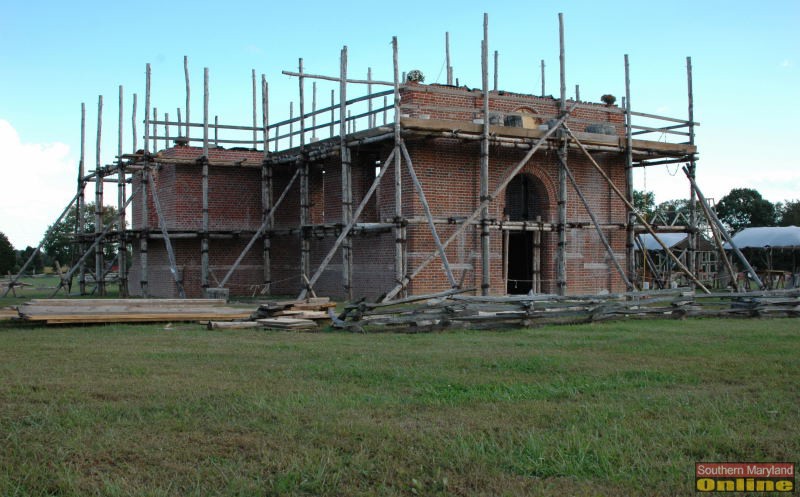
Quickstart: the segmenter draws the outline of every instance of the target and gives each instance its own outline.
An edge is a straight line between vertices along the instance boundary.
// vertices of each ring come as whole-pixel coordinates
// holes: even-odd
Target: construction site
[[[270,97],[267,75],[252,73],[252,122],[245,125],[222,124],[210,115],[210,70],[204,68],[202,119],[193,121],[188,59],[184,58],[186,101],[174,120],[151,105],[151,66],[147,63],[143,115],[137,119],[137,95],[133,95],[132,125],[133,151],[122,150],[125,117],[123,86],[119,87],[118,150],[114,164],[100,163],[103,98],[98,99],[97,166],[87,171],[84,151],[86,111],[82,105],[80,159],[76,194],[56,223],[75,205],[81,220],[93,184],[96,227],[87,233],[79,222],[74,232],[75,257],[59,288],[70,288],[75,277],[80,295],[104,296],[108,285],[119,285],[119,296],[182,298],[272,295],[323,295],[343,301],[392,299],[457,290],[483,295],[597,295],[676,286],[678,282],[706,292],[718,282],[717,265],[734,274],[743,269],[759,279],[735,246],[730,261],[722,244],[732,241],[694,181],[697,161],[691,58],[686,59],[687,108],[684,117],[662,116],[633,110],[628,55],[621,65],[625,96],[604,95],[600,103],[581,100],[579,85],[567,95],[563,16],[559,15],[559,95],[546,95],[543,60],[541,95],[506,92],[498,88],[497,50],[492,76],[488,16],[484,16],[480,88],[471,88],[453,80],[448,33],[445,37],[446,84],[426,84],[419,70],[401,71],[398,40],[392,39],[392,80],[358,79],[348,72],[348,48],[341,49],[339,75],[305,73],[302,62],[281,74],[297,80],[298,95]],[[674,163],[685,171],[690,213],[678,224],[649,223],[633,206],[633,170]],[[115,223],[103,225],[102,208],[115,185],[119,217]],[[677,256],[662,234],[684,233],[684,247]],[[289,100],[290,118],[271,122],[270,105],[284,107]],[[653,261],[640,236],[648,235],[650,245],[663,250],[661,263]],[[316,89],[320,81],[335,82],[328,105]],[[115,246],[117,256],[108,261],[103,246]],[[725,285],[738,290],[735,277]]]

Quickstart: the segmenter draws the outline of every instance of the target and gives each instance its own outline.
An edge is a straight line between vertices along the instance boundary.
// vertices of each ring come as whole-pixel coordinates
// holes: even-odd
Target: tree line
[[[734,188],[716,203],[716,212],[723,224],[733,233],[752,226],[800,226],[800,200],[788,200],[784,202],[773,203],[763,198],[757,190],[749,188]],[[56,261],[63,267],[67,267],[80,255],[73,240],[73,234],[77,225],[77,209],[73,206],[61,222],[49,227],[42,250],[34,259],[31,270],[41,272],[45,266],[54,266]],[[649,219],[653,219],[657,214],[667,225],[680,216],[688,220],[689,199],[679,199],[669,200],[656,205],[653,192],[645,191],[634,191],[634,206]],[[35,250],[29,246],[23,249],[15,249],[4,233],[0,231],[0,274],[16,273]],[[94,232],[95,219],[93,202],[85,206],[82,222],[86,233]],[[117,210],[112,206],[104,206],[102,215],[105,225],[117,222]],[[106,244],[104,250],[106,259],[110,260],[115,256],[116,244]],[[90,255],[89,261],[94,261],[93,255]]]
[[[78,217],[77,208],[73,205],[61,222],[49,226],[43,243],[42,250],[37,253],[26,272],[41,273],[45,267],[54,267],[57,261],[61,266],[67,268],[82,255],[74,242],[74,234],[76,230]],[[23,249],[15,249],[4,233],[0,231],[0,275],[5,275],[9,273],[16,274],[19,270],[35,251],[35,247],[28,246]],[[95,228],[95,222],[94,203],[87,203],[84,208],[82,219],[84,233],[93,233]],[[103,206],[102,217],[104,225],[117,223],[118,210],[112,206]],[[116,244],[109,243],[104,245],[104,252],[106,260],[110,261],[115,256],[117,248]],[[94,265],[94,252],[87,259],[89,265]]]
[[[800,200],[788,200],[784,202],[773,203],[763,197],[757,190],[750,188],[734,188],[716,203],[715,210],[720,220],[731,233],[736,233],[747,227],[782,226],[800,226]],[[658,216],[664,223],[669,224],[675,219],[682,215],[687,220],[690,207],[689,199],[679,199],[669,200],[656,205],[653,192],[636,190],[634,194],[634,205],[648,220]],[[698,205],[697,212],[703,213]]]

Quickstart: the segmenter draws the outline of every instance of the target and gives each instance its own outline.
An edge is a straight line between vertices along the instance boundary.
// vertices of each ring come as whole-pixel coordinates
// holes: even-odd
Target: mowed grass
[[[497,332],[452,332],[426,335],[321,333],[306,334],[260,331],[210,332],[197,325],[105,326],[82,328],[0,328],[0,495],[465,495],[646,495],[661,496],[694,495],[694,461],[798,461],[800,450],[800,320],[702,320],[621,322]]]

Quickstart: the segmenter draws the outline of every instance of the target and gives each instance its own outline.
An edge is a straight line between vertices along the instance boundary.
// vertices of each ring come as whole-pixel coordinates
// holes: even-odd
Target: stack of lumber
[[[253,310],[229,307],[223,299],[35,299],[19,307],[19,313],[24,320],[43,322],[47,324],[155,322],[184,321],[229,321],[247,319],[251,316]]]
[[[9,307],[0,308],[0,320],[10,320],[19,318],[19,312],[15,308]]]
[[[313,330],[330,323],[329,310],[335,308],[336,304],[326,297],[315,297],[301,300],[287,300],[263,302],[252,316],[258,326],[274,329],[287,330]],[[230,329],[243,326],[231,326],[224,323],[210,323],[209,327],[215,329]]]
[[[549,324],[567,324],[619,319],[675,318],[696,317],[800,317],[800,290],[736,293],[724,292],[708,294],[697,294],[689,288],[617,294],[572,296],[540,295],[492,296],[475,296],[459,295],[460,291],[450,291],[439,294],[425,295],[384,303],[361,303],[346,307],[342,322],[335,322],[334,326],[355,331],[396,331],[417,332],[448,328],[477,328],[528,327]]]

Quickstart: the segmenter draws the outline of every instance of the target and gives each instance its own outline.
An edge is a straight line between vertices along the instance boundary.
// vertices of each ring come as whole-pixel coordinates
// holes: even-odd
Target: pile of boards
[[[620,319],[680,319],[688,317],[800,317],[800,290],[778,290],[741,293],[725,292],[702,294],[687,288],[633,292],[621,294],[560,296],[554,295],[524,295],[490,296],[458,295],[468,290],[452,290],[436,294],[418,296],[382,303],[361,302],[346,307],[341,322],[333,325],[354,331],[391,331],[420,332],[451,328],[494,329],[506,327],[531,327],[549,324],[568,324]]]
[[[250,318],[253,309],[229,307],[224,299],[34,299],[18,307],[20,317],[24,320],[42,322],[49,324],[117,323],[190,321],[231,321]]]
[[[330,323],[331,319],[329,311],[337,306],[326,297],[315,297],[301,300],[293,300],[273,301],[261,303],[258,309],[253,315],[251,321],[230,323],[213,321],[208,324],[210,329],[266,328],[284,330],[315,330]]]

